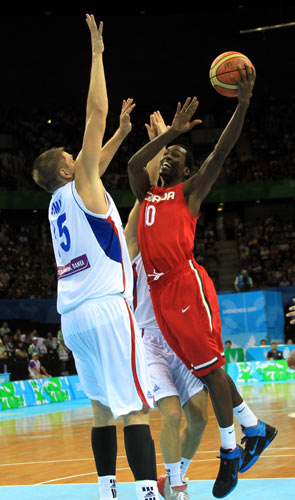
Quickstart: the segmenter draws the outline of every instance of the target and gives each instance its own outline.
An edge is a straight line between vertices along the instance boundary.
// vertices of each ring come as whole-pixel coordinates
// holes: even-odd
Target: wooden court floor
[[[21,418],[11,418],[0,422],[1,451],[0,456],[0,486],[17,485],[97,483],[97,479],[90,444],[90,431],[92,423],[91,406],[82,408]],[[257,463],[247,472],[240,475],[240,479],[269,478],[295,478],[295,383],[278,383],[239,386],[240,391],[244,398],[260,419],[277,427],[279,432],[275,440],[265,451]],[[209,420],[201,443],[187,474],[190,480],[214,480],[220,464],[217,458],[220,443],[218,427],[209,401]],[[118,420],[118,443],[117,482],[133,481],[126,458],[123,442],[122,422]],[[159,437],[161,422],[160,412],[156,409],[150,412],[150,424],[156,447],[158,474],[164,473],[163,460],[159,445]],[[243,437],[237,422],[236,433],[239,440]]]

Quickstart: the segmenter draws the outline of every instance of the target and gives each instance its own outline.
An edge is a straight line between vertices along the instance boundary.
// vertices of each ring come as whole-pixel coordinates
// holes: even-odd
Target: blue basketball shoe
[[[277,429],[259,420],[258,421],[258,425],[249,427],[246,428],[242,426],[242,430],[245,435],[241,441],[242,444],[245,443],[244,458],[241,466],[238,472],[245,472],[257,461],[259,457],[266,447],[270,444],[277,434]]]
[[[240,468],[243,461],[243,456],[244,452],[243,448],[239,444],[234,450],[228,450],[220,449],[220,458],[221,460],[218,475],[214,484],[212,492],[216,498],[222,498],[226,496],[232,492],[236,486],[238,481],[238,472]]]

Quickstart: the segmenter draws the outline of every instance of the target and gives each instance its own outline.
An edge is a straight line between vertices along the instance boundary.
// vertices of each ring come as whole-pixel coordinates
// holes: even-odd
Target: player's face
[[[172,177],[179,181],[179,182],[183,180],[184,171],[186,167],[186,151],[182,147],[177,145],[173,145],[166,149],[160,162],[160,174],[163,178],[167,177],[168,179]]]

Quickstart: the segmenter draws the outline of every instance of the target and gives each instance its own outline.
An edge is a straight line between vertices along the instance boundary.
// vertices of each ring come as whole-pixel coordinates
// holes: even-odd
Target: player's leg
[[[213,487],[213,495],[218,498],[222,498],[230,493],[236,487],[238,479],[238,471],[242,464],[243,456],[243,450],[236,442],[235,430],[233,420],[233,398],[236,398],[236,406],[242,403],[242,399],[237,392],[232,395],[232,389],[225,372],[222,368],[218,368],[201,377],[201,379],[208,388],[216,417],[218,422],[221,439],[220,460],[220,465],[219,472]]]
[[[181,468],[182,480],[184,480],[185,475],[193,457],[194,457],[199,445],[208,420],[208,394],[206,389],[203,389],[195,394],[184,404],[183,409],[185,416],[185,424],[182,429],[181,434]]]
[[[242,398],[231,378],[223,369],[219,368],[201,377],[208,388],[218,423],[221,437],[221,447],[220,454],[221,462],[218,476],[214,485],[213,492],[214,496],[221,498],[230,493],[236,485],[237,481],[237,473],[247,471],[257,460],[262,452],[271,442],[277,434],[277,430],[273,427],[257,419],[255,415]],[[233,420],[234,415],[241,425],[245,435],[241,442],[246,442],[244,451],[236,442]]]
[[[164,458],[166,471],[166,475],[159,478],[158,483],[159,491],[166,500],[173,500],[188,499],[187,483],[185,479],[185,474],[198,447],[207,422],[207,406],[208,402],[207,391],[203,389],[194,395],[183,405],[186,421],[184,426],[180,432],[182,412],[179,397],[168,397],[158,401],[158,405],[161,411],[162,419],[162,426],[160,442],[162,454]]]
[[[140,500],[158,500],[156,460],[154,442],[152,438],[150,430],[148,408],[144,407],[142,411],[138,411],[132,412],[127,415],[123,416],[124,424],[124,437],[126,453],[129,465],[133,474],[135,481],[137,499]]]
[[[178,391],[175,383],[173,370],[176,364],[176,359],[180,362],[173,351],[169,347],[165,341],[160,330],[154,329],[145,329],[143,337],[147,361],[149,369],[153,390],[154,398],[160,410],[162,421],[160,435],[160,446],[166,470],[166,474],[159,477],[158,482],[159,493],[168,500],[176,497],[185,490],[185,496],[187,496],[186,490],[187,486],[183,482],[181,478],[181,446],[180,429],[182,417],[182,410]],[[195,384],[196,379],[192,377]]]
[[[93,416],[93,425],[91,435],[91,443],[97,471],[98,475],[99,495],[101,500],[111,500],[117,498],[116,483],[116,469],[117,447],[117,441],[115,421],[109,407],[103,405],[98,401],[92,400]]]

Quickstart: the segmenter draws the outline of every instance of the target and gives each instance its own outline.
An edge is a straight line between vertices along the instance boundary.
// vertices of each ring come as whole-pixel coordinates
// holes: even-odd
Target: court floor
[[[92,423],[92,412],[88,399],[64,403],[57,403],[45,406],[25,408],[0,412],[0,429],[1,443],[0,466],[0,500],[75,499],[91,500],[98,498],[97,478],[90,443],[90,430]],[[233,500],[261,500],[295,498],[295,382],[279,382],[239,386],[240,392],[259,418],[277,427],[279,432],[275,440],[264,452],[257,463],[246,473],[240,474],[238,486],[228,497]],[[209,421],[199,448],[188,471],[190,499],[201,500],[213,498],[211,491],[219,467],[218,452],[220,443],[217,423],[210,403],[209,408]],[[123,442],[122,422],[118,419],[118,455],[117,466],[118,498],[122,500],[136,498],[133,480],[126,458]],[[161,418],[157,409],[150,411],[150,424],[156,447],[158,475],[164,473],[163,459],[159,447],[159,438]],[[243,437],[237,424],[236,425],[237,439]]]

